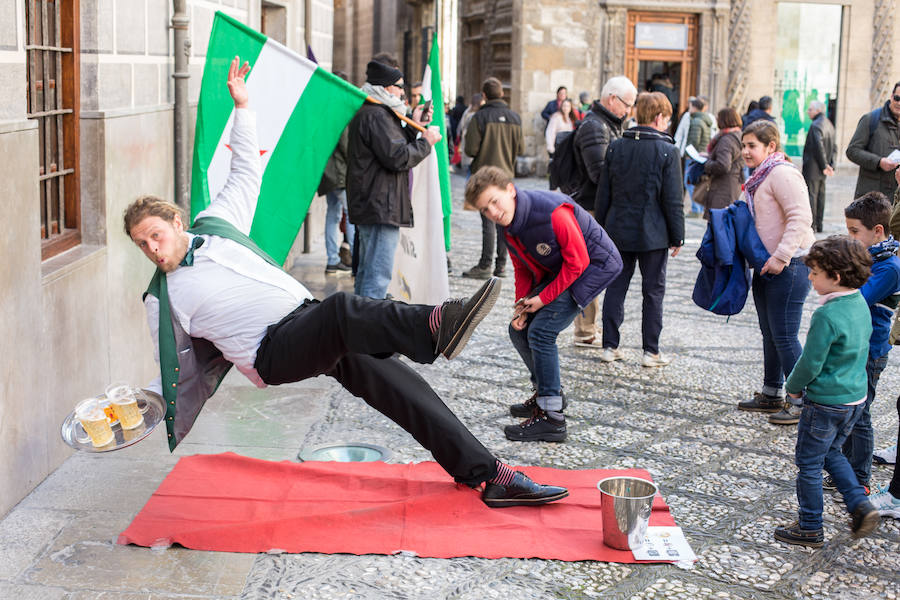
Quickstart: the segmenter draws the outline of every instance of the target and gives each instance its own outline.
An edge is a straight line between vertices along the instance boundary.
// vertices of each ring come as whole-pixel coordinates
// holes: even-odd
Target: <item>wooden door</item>
[[[670,75],[673,67],[679,79],[678,89],[679,107],[681,112],[687,109],[687,101],[690,96],[696,95],[699,65],[699,52],[698,39],[699,15],[690,13],[629,11],[627,18],[625,73],[636,85],[640,91],[644,89],[644,81],[639,81],[641,61],[656,61],[670,65]],[[678,116],[677,111],[672,120]]]

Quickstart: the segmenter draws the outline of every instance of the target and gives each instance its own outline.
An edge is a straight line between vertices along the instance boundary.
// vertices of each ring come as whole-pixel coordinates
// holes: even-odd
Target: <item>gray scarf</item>
[[[406,116],[406,106],[402,99],[388,92],[383,86],[375,85],[366,82],[361,88],[362,91],[392,109],[399,114]]]

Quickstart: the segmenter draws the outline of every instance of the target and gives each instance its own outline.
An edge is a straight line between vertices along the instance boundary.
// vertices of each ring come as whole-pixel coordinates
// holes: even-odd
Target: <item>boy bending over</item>
[[[576,315],[619,275],[622,269],[622,260],[612,240],[590,214],[564,194],[546,191],[527,191],[516,188],[505,171],[494,167],[482,167],[468,181],[465,194],[465,205],[480,211],[485,217],[503,228],[514,269],[516,301],[509,332],[513,344],[528,368],[535,393],[526,402],[509,407],[513,417],[529,417],[520,424],[507,426],[504,431],[507,438],[516,441],[564,441],[567,433],[564,411],[566,403],[561,387],[557,340],[558,334],[572,323]]]

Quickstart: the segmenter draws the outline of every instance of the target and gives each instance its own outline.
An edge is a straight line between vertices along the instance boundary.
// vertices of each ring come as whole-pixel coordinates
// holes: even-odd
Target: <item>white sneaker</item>
[[[586,339],[581,339],[575,338],[574,343],[575,347],[602,349],[602,340],[597,336],[593,336]]]
[[[643,367],[660,367],[668,365],[671,361],[671,359],[662,355],[661,353],[653,354],[645,351],[643,354],[641,363]]]
[[[886,464],[890,465],[896,463],[897,451],[897,446],[895,445],[888,448],[877,451],[873,453],[873,462],[877,464]]]
[[[620,360],[623,360],[625,357],[624,353],[621,349],[617,348],[604,348],[604,349],[600,357],[601,361],[609,363]]]
[[[887,487],[882,487],[875,492],[869,495],[867,499],[879,513],[882,516],[886,516],[896,518],[900,518],[900,498],[895,498],[889,491]]]

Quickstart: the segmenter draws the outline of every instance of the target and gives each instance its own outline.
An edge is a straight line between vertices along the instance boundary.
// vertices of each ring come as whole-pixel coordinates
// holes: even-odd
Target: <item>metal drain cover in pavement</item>
[[[309,448],[301,449],[297,456],[300,461],[321,461],[354,462],[388,461],[392,454],[390,450],[376,445],[361,443],[337,443],[316,446]]]

